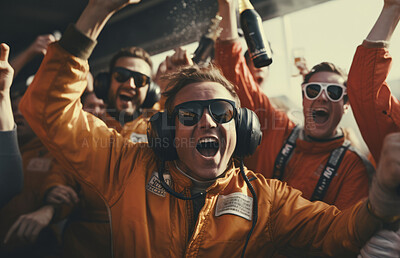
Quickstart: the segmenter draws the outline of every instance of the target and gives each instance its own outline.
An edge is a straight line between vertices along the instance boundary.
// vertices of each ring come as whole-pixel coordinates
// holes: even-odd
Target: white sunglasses
[[[309,83],[307,83],[302,85],[302,89],[306,98],[310,100],[314,100],[317,99],[321,94],[323,90],[328,99],[333,102],[337,102],[341,100],[343,96],[347,94],[347,88],[343,85],[331,83],[313,82]]]

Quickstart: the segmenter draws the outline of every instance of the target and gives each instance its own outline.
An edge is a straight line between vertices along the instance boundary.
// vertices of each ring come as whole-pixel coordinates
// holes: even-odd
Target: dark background
[[[177,46],[198,41],[200,37],[205,31],[211,19],[217,13],[217,0],[143,0],[139,4],[128,6],[114,15],[108,23],[98,39],[98,43],[89,61],[93,72],[95,72],[106,67],[109,59],[119,48],[132,45],[141,46],[153,55],[173,48]],[[0,0],[0,41],[9,44],[11,48],[11,58],[29,46],[39,35],[51,33],[56,30],[63,32],[69,23],[75,22],[86,5],[87,0]],[[330,0],[250,0],[264,21],[269,19],[315,5]],[[25,68],[16,79],[25,78],[34,73],[41,61],[41,57],[31,62],[30,68]]]

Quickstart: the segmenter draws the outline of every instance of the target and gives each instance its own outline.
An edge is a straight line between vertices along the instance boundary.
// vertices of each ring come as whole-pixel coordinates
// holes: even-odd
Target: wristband
[[[369,48],[389,48],[389,43],[388,41],[380,40],[373,40],[365,39],[362,44],[364,47]]]

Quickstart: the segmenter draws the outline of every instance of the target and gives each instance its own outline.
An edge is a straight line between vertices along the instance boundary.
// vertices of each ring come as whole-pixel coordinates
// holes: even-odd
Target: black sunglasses
[[[144,74],[137,72],[121,67],[115,67],[112,71],[112,75],[115,79],[117,82],[122,83],[126,82],[128,79],[133,78],[135,83],[135,87],[140,88],[146,86],[150,81],[150,77]]]
[[[230,100],[224,99],[212,99],[210,100],[188,101],[175,106],[172,115],[177,116],[180,123],[186,126],[192,126],[199,122],[203,114],[205,108],[207,108],[209,113],[214,121],[220,124],[229,122],[235,117],[237,112],[235,102]]]
[[[325,83],[317,82],[313,82],[311,83],[307,83],[302,85],[302,88],[304,92],[307,99],[312,100],[316,99],[321,95],[322,91],[325,91],[325,93],[329,100],[333,102],[337,102],[341,100],[343,96],[347,94],[347,90],[345,86],[339,84]]]

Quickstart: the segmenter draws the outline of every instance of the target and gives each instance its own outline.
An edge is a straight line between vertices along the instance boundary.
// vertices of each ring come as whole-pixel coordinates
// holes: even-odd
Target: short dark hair
[[[344,70],[332,63],[328,62],[321,62],[313,67],[304,77],[304,79],[303,84],[308,83],[311,77],[315,74],[321,72],[331,72],[337,74],[343,78],[344,80],[344,86],[348,87],[347,86],[347,74]],[[344,99],[344,103],[346,104],[348,100],[348,96],[346,94],[343,99]]]
[[[132,47],[128,47],[120,49],[112,58],[110,62],[109,69],[110,73],[113,70],[118,59],[124,57],[128,57],[139,58],[147,62],[152,70],[153,69],[153,65],[150,56],[150,54],[142,48],[141,47],[131,46]]]
[[[165,77],[169,82],[167,86],[166,90],[162,95],[166,97],[165,107],[169,114],[171,114],[173,110],[174,106],[174,101],[177,94],[181,89],[188,85],[192,83],[203,82],[215,82],[220,84],[227,89],[227,90],[234,98],[237,107],[240,107],[240,101],[235,89],[234,85],[227,80],[222,74],[220,70],[214,65],[210,64],[210,65],[201,67],[197,65],[183,67],[176,72],[170,74]]]

